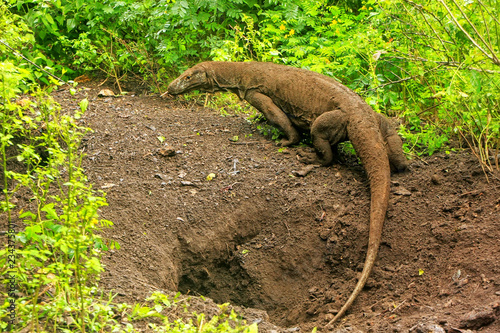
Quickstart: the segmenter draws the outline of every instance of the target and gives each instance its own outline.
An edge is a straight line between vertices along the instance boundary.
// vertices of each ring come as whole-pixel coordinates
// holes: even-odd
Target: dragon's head
[[[198,89],[204,91],[210,90],[212,88],[205,68],[202,63],[188,69],[177,78],[171,82],[167,89],[168,93],[172,95],[176,95],[186,93]]]

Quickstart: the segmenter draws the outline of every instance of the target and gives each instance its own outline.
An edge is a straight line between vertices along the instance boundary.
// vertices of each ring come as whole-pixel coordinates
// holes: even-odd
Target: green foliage
[[[500,118],[498,96],[500,88],[500,51],[500,24],[497,19],[500,8],[491,2],[477,2],[467,1],[459,4],[454,0],[433,2],[421,1],[388,1],[385,9],[393,19],[389,27],[394,35],[393,48],[388,55],[384,56],[384,61],[399,64],[399,76],[411,79],[396,87],[390,85],[383,87],[397,92],[402,103],[401,109],[411,132],[406,131],[406,136],[416,147],[427,147],[427,152],[431,154],[453,137],[466,143],[478,157],[485,170],[494,171],[494,162],[498,171],[498,159],[491,159],[494,149],[498,152],[500,148]]]
[[[49,58],[39,60],[58,59],[59,63],[80,70],[98,69],[117,80],[124,78],[129,74],[140,74],[144,80],[152,81],[158,90],[163,83],[166,75],[178,72],[178,68],[185,68],[186,64],[209,56],[211,47],[225,36],[229,26],[233,26],[243,16],[243,12],[250,11],[257,12],[260,8],[257,1],[228,0],[218,1],[199,0],[195,1],[149,0],[140,1],[130,0],[117,1],[103,0],[76,1],[62,0],[57,1],[35,0],[9,0],[12,10],[23,16],[35,34],[37,46]]]
[[[233,28],[234,39],[224,41],[219,48],[212,49],[212,57],[216,60],[240,61],[245,60],[273,61],[306,68],[339,78],[348,78],[368,69],[368,60],[372,53],[384,43],[383,36],[377,33],[376,27],[380,22],[374,18],[379,14],[373,11],[373,7],[364,6],[356,15],[347,12],[342,8],[335,6],[329,5],[327,1],[315,1],[310,0],[292,2],[271,7],[261,12],[258,23],[251,16],[243,15],[241,24]]]
[[[33,100],[24,99],[20,104],[11,102],[12,96],[5,95],[16,88],[16,80],[1,80],[9,75],[9,68],[0,67],[0,83],[4,87],[2,96],[3,104],[0,116],[2,132],[0,133],[3,187],[4,197],[1,202],[2,211],[9,216],[9,223],[13,223],[12,216],[15,211],[22,223],[16,237],[18,248],[15,252],[16,266],[9,270],[3,270],[2,276],[17,281],[19,297],[16,301],[17,313],[21,323],[28,323],[39,331],[41,317],[45,325],[57,322],[64,316],[72,317],[79,327],[89,315],[87,308],[93,301],[91,290],[101,271],[100,253],[115,244],[108,244],[96,233],[101,228],[113,225],[110,221],[99,219],[97,210],[106,204],[104,194],[94,191],[87,183],[81,164],[82,155],[77,151],[81,140],[88,129],[78,126],[75,115],[64,115],[56,104],[41,92],[34,93]],[[17,207],[10,198],[21,188],[31,200],[28,208]],[[21,162],[25,171],[9,170],[10,160]],[[0,254],[0,267],[7,267],[7,249],[1,249]],[[4,317],[8,304],[6,300],[0,310],[0,317]],[[3,330],[6,324],[2,321]]]
[[[150,304],[144,305],[136,304],[127,318],[131,321],[154,317],[158,319],[159,323],[150,323],[148,326],[155,332],[163,333],[170,332],[191,332],[195,333],[200,332],[211,332],[252,333],[257,333],[257,325],[253,324],[248,326],[233,310],[229,310],[229,304],[225,304],[219,305],[219,314],[212,316],[209,320],[205,314],[197,314],[193,312],[192,318],[185,320],[179,319],[172,321],[168,316],[175,313],[182,306],[186,312],[189,307],[189,299],[182,299],[179,292],[172,298],[160,292],[155,292],[147,300]]]
[[[33,42],[34,38],[26,23],[23,21],[22,17],[12,14],[3,3],[0,6],[0,40],[6,43],[12,47],[16,49]],[[0,52],[4,53],[8,53],[8,51],[4,45],[0,43]]]

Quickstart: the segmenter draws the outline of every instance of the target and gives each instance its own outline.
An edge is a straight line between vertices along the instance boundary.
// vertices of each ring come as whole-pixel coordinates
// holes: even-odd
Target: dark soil
[[[109,206],[102,209],[101,216],[114,222],[114,228],[105,232],[105,236],[120,242],[121,250],[107,252],[104,259],[106,267],[100,286],[118,294],[118,300],[141,301],[154,290],[179,291],[185,294],[206,296],[218,303],[230,302],[241,307],[240,311],[252,321],[261,319],[261,331],[284,330],[297,327],[306,333],[316,327],[321,330],[351,293],[364,262],[368,239],[369,189],[364,170],[353,157],[347,157],[344,164],[315,168],[305,177],[294,176],[293,172],[305,168],[297,159],[298,147],[282,151],[241,115],[222,117],[219,111],[156,96],[96,97],[100,88],[94,86],[72,96],[66,89],[53,95],[66,110],[73,110],[84,96],[90,99],[90,107],[81,122],[95,131],[86,137],[83,148],[86,154],[84,167],[95,188],[106,190]],[[334,329],[340,332],[465,332],[469,329],[500,333],[500,183],[490,177],[489,184],[477,160],[466,150],[410,161],[410,173],[393,175],[391,198],[378,260],[366,287],[342,321]],[[217,175],[213,180],[206,180],[210,173]],[[235,135],[240,139],[236,142],[230,141]],[[260,319],[249,314],[259,313]]]

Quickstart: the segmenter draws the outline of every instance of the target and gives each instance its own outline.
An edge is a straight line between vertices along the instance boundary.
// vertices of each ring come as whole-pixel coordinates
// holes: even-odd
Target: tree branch
[[[485,41],[482,36],[478,31],[474,24],[470,21],[469,17],[465,14],[461,8],[456,2],[455,0],[452,0],[453,2],[457,7],[467,21],[475,32],[479,38],[488,49],[491,53],[491,55],[495,64],[500,65],[500,61],[499,60],[496,56],[495,51],[491,48],[490,44]]]
[[[439,1],[448,12],[450,16],[454,22],[459,28],[473,44],[476,48],[477,48],[489,59],[495,64],[500,66],[500,61],[493,54],[493,56],[487,53],[476,41],[462,26],[458,21],[453,14],[450,9],[443,0],[439,0]]]
[[[417,61],[433,63],[444,66],[453,67],[461,67],[461,63],[454,61],[435,61],[419,57],[415,57],[409,54],[404,54],[406,53],[398,52],[400,53],[406,56],[407,56],[407,58],[403,57],[398,57],[396,56],[392,58],[403,60],[412,61]],[[487,73],[492,74],[500,74],[500,71],[496,71],[492,70],[484,69],[473,67],[464,67],[464,69]]]

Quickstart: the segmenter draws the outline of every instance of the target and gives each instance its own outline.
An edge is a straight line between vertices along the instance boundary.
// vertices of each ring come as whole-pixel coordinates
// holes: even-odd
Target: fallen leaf
[[[89,77],[85,75],[83,75],[76,77],[74,80],[74,82],[83,83],[90,81],[90,78]]]

